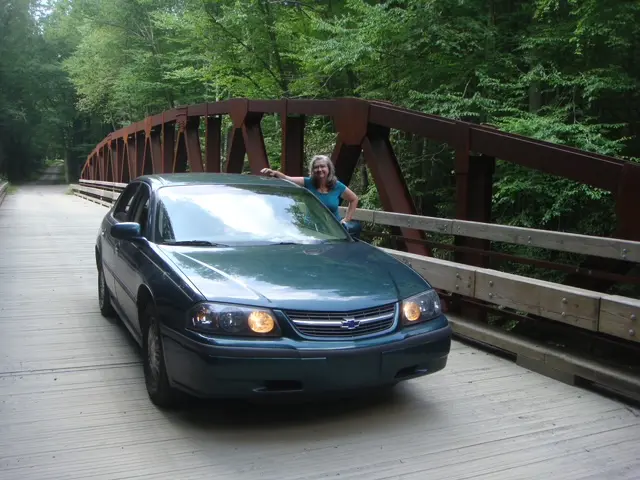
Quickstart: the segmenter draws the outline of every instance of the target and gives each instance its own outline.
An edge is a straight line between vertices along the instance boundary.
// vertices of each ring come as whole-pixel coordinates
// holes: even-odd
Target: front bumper
[[[445,367],[450,350],[452,330],[444,318],[441,328],[398,334],[381,339],[374,345],[355,342],[348,346],[337,346],[329,342],[299,342],[295,345],[279,346],[222,346],[203,343],[187,337],[166,327],[162,328],[164,353],[168,375],[172,385],[199,397],[246,397],[271,394],[312,393],[357,389],[365,387],[386,385],[437,372]]]

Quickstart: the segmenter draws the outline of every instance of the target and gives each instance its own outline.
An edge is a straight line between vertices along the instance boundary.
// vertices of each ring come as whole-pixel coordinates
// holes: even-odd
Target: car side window
[[[116,204],[114,208],[113,215],[119,222],[123,222],[127,221],[133,201],[140,186],[140,183],[130,183],[125,189],[119,197]]]
[[[149,216],[150,194],[149,188],[144,184],[140,189],[139,193],[137,196],[136,203],[133,208],[135,209],[129,220],[140,224],[142,236],[149,238],[148,222]]]

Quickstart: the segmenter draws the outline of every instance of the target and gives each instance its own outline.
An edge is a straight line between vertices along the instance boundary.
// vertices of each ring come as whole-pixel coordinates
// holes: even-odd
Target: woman
[[[290,177],[280,172],[267,168],[262,169],[261,173],[290,181],[306,188],[312,192],[335,216],[342,223],[350,222],[356,209],[358,202],[358,198],[356,194],[336,178],[334,165],[328,157],[324,155],[315,155],[311,161],[309,171],[309,177]],[[340,220],[339,210],[340,198],[343,198],[349,202],[347,212],[344,218]]]

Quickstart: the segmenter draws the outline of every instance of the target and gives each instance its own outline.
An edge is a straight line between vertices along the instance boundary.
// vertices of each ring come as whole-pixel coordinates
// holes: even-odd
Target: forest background
[[[625,0],[303,0],[0,0],[0,175],[15,183],[28,180],[50,163],[64,161],[69,182],[76,179],[88,153],[108,132],[175,106],[239,97],[260,98],[327,98],[348,96],[382,100],[435,115],[494,125],[500,129],[638,162],[640,153],[640,2]],[[610,193],[498,161],[493,192],[493,222],[606,236],[615,230],[614,203]],[[454,217],[453,151],[446,146],[394,132],[392,141],[419,213],[433,216]],[[335,138],[331,123],[317,119],[306,126],[305,155],[332,152]],[[361,197],[361,208],[380,208],[376,187],[363,164],[350,185]],[[271,165],[280,166],[280,122],[267,116],[262,124]]]

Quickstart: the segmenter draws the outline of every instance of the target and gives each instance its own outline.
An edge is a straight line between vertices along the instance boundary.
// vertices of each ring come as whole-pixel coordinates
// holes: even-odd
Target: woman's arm
[[[343,198],[349,202],[348,208],[345,216],[341,222],[350,222],[357,207],[359,199],[357,195],[350,189],[346,187],[342,195]]]
[[[273,170],[269,168],[262,168],[261,173],[266,175],[283,179],[290,181],[300,186],[304,186],[304,177],[291,177],[284,174],[276,170]]]

